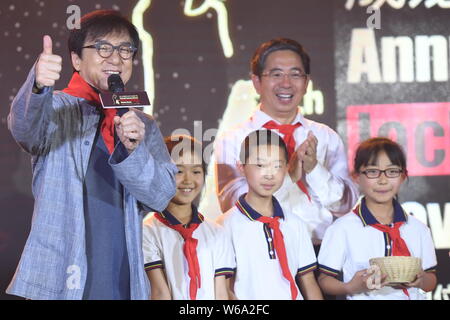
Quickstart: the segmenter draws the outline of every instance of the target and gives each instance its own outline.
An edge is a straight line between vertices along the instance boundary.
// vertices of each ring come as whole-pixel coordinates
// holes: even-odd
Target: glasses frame
[[[365,175],[368,179],[377,179],[381,176],[382,172],[384,174],[386,178],[397,178],[401,176],[404,171],[403,169],[391,168],[389,169],[382,170],[378,169],[367,169],[363,171],[360,171],[360,173]],[[372,170],[378,172],[378,175],[373,177],[369,177],[367,173],[368,170]],[[399,170],[399,171],[398,175],[392,176],[390,176],[386,173],[390,170]]]
[[[279,82],[283,81],[286,76],[288,77],[290,81],[305,82],[308,76],[308,74],[302,72],[298,72],[298,74],[295,72],[286,73],[280,70],[271,70],[273,71],[266,72],[261,74],[261,76],[268,77],[273,81],[275,82]],[[297,75],[301,78],[293,78],[293,75]],[[279,75],[281,76],[276,76],[275,73],[281,74]]]
[[[118,53],[121,58],[121,59],[126,60],[132,59],[137,50],[137,48],[131,44],[122,44],[115,46],[110,43],[106,41],[98,41],[91,45],[90,45],[82,47],[82,49],[87,48],[96,49],[97,52],[99,56],[106,59],[112,56],[116,49]],[[110,54],[106,56],[100,54],[100,47],[103,45],[107,45],[111,46],[112,50]],[[122,56],[120,49],[121,48],[122,48],[125,47],[131,49],[131,56],[126,58]]]

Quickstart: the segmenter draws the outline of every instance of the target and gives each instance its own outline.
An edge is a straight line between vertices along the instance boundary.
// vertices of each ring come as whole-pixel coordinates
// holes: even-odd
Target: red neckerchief
[[[292,300],[296,300],[298,293],[297,287],[289,268],[285,245],[283,235],[279,227],[279,216],[272,217],[268,217],[260,215],[256,220],[265,224],[271,229],[273,230],[273,242],[276,254],[278,258],[282,272],[284,278],[289,281]],[[236,201],[236,206],[240,212],[251,219],[251,215],[247,212],[245,207],[249,206],[242,197]]]
[[[184,240],[183,251],[188,264],[189,269],[188,274],[190,278],[190,284],[189,288],[190,296],[191,300],[196,300],[197,291],[201,286],[201,280],[200,269],[196,251],[198,240],[192,237],[193,232],[199,227],[199,224],[194,223],[190,223],[188,227],[186,228],[181,224],[174,225],[170,224],[167,220],[162,217],[161,213],[155,213],[155,217],[162,223],[168,227],[175,230],[180,233]]]
[[[284,241],[283,235],[279,227],[279,217],[271,217],[261,216],[256,220],[268,225],[274,232],[273,237],[275,250],[278,257],[279,261],[282,271],[283,276],[289,281],[290,285],[291,294],[292,300],[296,300],[298,293],[297,289],[296,284],[289,269],[288,261]]]
[[[97,107],[101,107],[101,103],[99,93],[80,76],[78,72],[74,72],[70,81],[67,88],[63,89],[62,91],[67,94],[77,97],[82,98],[93,103]],[[117,110],[113,108],[109,109],[105,109],[101,108],[104,116],[101,126],[101,134],[104,140],[106,146],[110,154],[113,152],[114,148],[114,117],[117,113]]]
[[[388,234],[393,243],[392,248],[392,256],[409,256],[411,255],[406,243],[401,236],[399,228],[404,224],[404,221],[398,221],[400,222],[395,222],[393,227],[378,223],[374,224],[370,224],[368,225],[380,231]],[[358,205],[353,212],[360,217],[360,205]],[[405,294],[409,297],[409,293],[406,289],[402,289]]]
[[[283,140],[287,147],[288,155],[289,159],[295,150],[295,146],[296,144],[294,136],[294,132],[297,128],[301,126],[301,123],[291,124],[286,124],[280,125],[273,121],[269,121],[262,126],[265,128],[271,130],[277,130],[283,134]],[[297,181],[298,187],[305,193],[310,201],[312,200],[307,189],[303,182],[302,183],[301,179]]]

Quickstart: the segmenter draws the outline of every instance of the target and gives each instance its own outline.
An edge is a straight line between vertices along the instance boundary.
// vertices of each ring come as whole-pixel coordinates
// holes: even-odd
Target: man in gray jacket
[[[178,169],[172,164],[158,127],[152,118],[137,110],[131,110],[119,116],[115,109],[102,111],[98,93],[108,90],[107,78],[112,74],[119,74],[125,85],[131,77],[133,63],[139,44],[138,32],[129,21],[114,11],[103,10],[90,13],[81,18],[81,29],[72,30],[69,39],[69,47],[74,73],[66,89],[54,92],[53,87],[60,75],[62,60],[60,56],[53,54],[51,37],[44,35],[42,52],[12,104],[8,120],[9,129],[20,146],[31,155],[33,174],[32,189],[35,201],[31,231],[15,274],[7,293],[31,299],[147,299],[150,293],[142,256],[142,220],[145,210],[162,211],[175,193],[174,176]]]

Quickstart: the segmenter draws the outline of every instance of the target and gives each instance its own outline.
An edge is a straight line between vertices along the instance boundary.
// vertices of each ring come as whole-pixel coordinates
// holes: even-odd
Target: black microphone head
[[[119,92],[123,92],[124,90],[124,84],[119,74],[112,74],[108,77],[107,82],[108,80],[108,87],[109,91],[116,93]]]

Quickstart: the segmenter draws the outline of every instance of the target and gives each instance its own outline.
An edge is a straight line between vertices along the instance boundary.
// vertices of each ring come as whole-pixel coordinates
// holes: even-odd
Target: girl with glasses
[[[358,185],[363,196],[360,202],[353,211],[336,220],[326,231],[318,259],[320,272],[319,284],[324,292],[333,295],[346,295],[347,299],[381,299],[385,300],[404,299],[425,299],[425,292],[432,291],[436,285],[436,255],[429,228],[414,217],[406,213],[397,200],[397,193],[407,177],[406,159],[402,148],[396,143],[386,138],[371,138],[361,143],[356,152],[352,177]],[[384,256],[411,256],[421,258],[422,270],[411,283],[393,285],[385,282],[386,275],[379,274],[378,283],[374,283],[375,276],[369,269],[369,259]],[[337,279],[343,272],[343,281]]]

